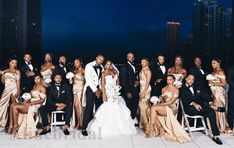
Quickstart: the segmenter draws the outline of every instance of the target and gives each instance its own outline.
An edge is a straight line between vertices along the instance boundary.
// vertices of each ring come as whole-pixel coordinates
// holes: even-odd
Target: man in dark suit
[[[181,99],[184,106],[184,110],[186,114],[191,115],[199,115],[204,116],[204,117],[209,119],[211,125],[211,129],[213,134],[213,141],[216,143],[221,145],[222,143],[222,142],[218,137],[220,134],[219,130],[217,126],[216,119],[215,111],[213,111],[218,109],[218,108],[212,104],[211,99],[210,97],[206,98],[204,98],[201,96],[199,91],[197,91],[197,89],[193,87],[194,81],[194,75],[190,74],[186,77],[186,83],[182,85],[182,86],[180,89],[180,99]]]
[[[31,91],[34,84],[34,78],[36,71],[37,73],[37,68],[33,65],[31,61],[32,59],[31,55],[27,53],[25,54],[24,55],[24,61],[20,67],[19,70],[20,68],[21,76],[21,89],[22,93],[26,92],[29,93]]]
[[[228,69],[227,80],[229,85],[228,98],[228,107],[227,118],[230,129],[233,130],[234,116],[234,66]]]
[[[167,68],[165,65],[165,57],[163,55],[159,55],[157,58],[157,62],[152,62],[150,66],[150,68],[152,72],[151,85],[152,87],[151,96],[160,96],[161,94],[162,89],[166,84]]]
[[[138,106],[139,100],[139,87],[138,72],[134,64],[135,57],[133,53],[132,54],[131,52],[127,54],[127,62],[121,67],[120,74],[120,82],[122,87],[121,92],[122,95],[125,100],[127,106],[130,110],[132,119],[135,119]]]
[[[50,128],[48,122],[47,114],[57,110],[58,111],[65,111],[65,125],[63,129],[63,131],[65,135],[69,135],[70,134],[68,130],[68,129],[70,125],[70,120],[72,116],[72,107],[73,101],[72,94],[71,90],[67,84],[62,84],[62,76],[59,74],[55,74],[54,81],[54,83],[49,87],[47,101],[46,100],[46,105],[41,107],[40,109],[40,113],[42,118],[42,121],[44,129],[43,130],[40,134],[41,135],[48,134],[46,133],[50,132]]]
[[[69,80],[67,78],[66,80],[66,75],[69,71],[69,69],[66,64],[67,64],[67,58],[64,56],[60,56],[59,59],[59,65],[55,67],[54,72],[54,74],[60,74],[61,75],[63,80],[62,79],[62,83],[69,84]]]
[[[203,67],[202,69],[202,62],[200,57],[195,57],[194,62],[194,66],[191,68],[190,68],[189,72],[193,75],[194,75],[195,78],[194,85],[195,88],[200,91],[200,94],[204,95],[209,96],[211,95],[211,91],[209,86],[208,85],[208,81],[206,79],[207,73]]]

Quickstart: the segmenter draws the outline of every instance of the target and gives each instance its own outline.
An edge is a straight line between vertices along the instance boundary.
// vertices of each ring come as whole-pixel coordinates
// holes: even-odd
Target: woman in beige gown
[[[55,67],[52,63],[52,55],[50,53],[46,53],[44,57],[44,63],[45,64],[41,65],[41,69],[40,71],[43,78],[43,84],[45,87],[49,87],[51,82],[52,82],[52,78],[51,78],[53,74],[53,69],[54,71]]]
[[[8,119],[9,108],[8,107],[17,102],[17,100],[20,94],[20,72],[21,71],[17,70],[17,60],[15,59],[11,59],[8,64],[9,66],[9,68],[2,72],[0,73],[2,74],[1,77],[2,83],[5,84],[4,90],[1,97],[0,102],[0,127],[6,127]],[[11,128],[10,126],[9,128]],[[10,119],[11,121],[11,118]]]
[[[213,59],[212,62],[212,66],[214,70],[212,73],[212,74],[216,79],[209,81],[209,85],[211,89],[213,97],[213,103],[217,108],[217,109],[221,107],[222,108],[225,110],[227,105],[227,95],[225,91],[224,87],[227,83],[225,74],[223,70],[220,66],[221,62],[219,59]],[[227,120],[227,116],[225,111],[223,112],[216,111],[216,113],[217,125],[221,133],[230,133],[231,131],[228,125]]]
[[[149,60],[147,58],[143,58],[141,61],[142,70],[141,70],[139,74],[140,82],[140,95],[139,93],[140,99],[139,103],[140,113],[140,126],[142,129],[146,129],[148,125],[149,119],[148,120],[147,110],[149,109],[150,105],[150,100],[151,88],[150,84],[151,76],[151,70],[149,68]]]
[[[186,77],[187,73],[186,69],[185,69],[182,67],[183,61],[181,56],[176,56],[175,58],[175,62],[174,66],[168,69],[168,75],[173,75],[175,77],[175,81],[174,85],[178,88],[180,88],[181,87],[183,83],[183,79]]]
[[[172,75],[168,75],[167,78],[167,86],[165,86],[162,90],[162,95],[160,96],[161,100],[161,103],[152,106],[150,112],[150,126],[146,133],[146,137],[163,136],[165,136],[165,139],[169,141],[178,141],[179,143],[183,143],[191,141],[191,139],[183,128],[177,120],[175,116],[176,115],[178,110],[176,106],[176,101],[178,98],[179,94],[179,90],[174,85],[175,77]]]
[[[82,67],[82,63],[81,59],[78,58],[74,60],[74,68],[75,68],[73,72],[74,72],[73,82],[73,86],[74,104],[73,111],[72,122],[72,126],[76,129],[81,129],[83,120],[83,108],[81,102],[82,104],[83,91],[85,82],[84,73],[84,69]]]
[[[34,118],[38,116],[38,110],[41,106],[45,100],[46,96],[46,88],[43,86],[42,81],[42,76],[38,75],[36,75],[34,79],[35,84],[33,88],[30,93],[31,95],[31,99],[27,100],[23,100],[25,101],[22,103],[17,103],[13,105],[12,110],[13,120],[12,125],[13,123],[13,128],[11,132],[13,134],[18,138],[31,138],[37,136],[37,132],[36,123],[37,125],[36,118]]]

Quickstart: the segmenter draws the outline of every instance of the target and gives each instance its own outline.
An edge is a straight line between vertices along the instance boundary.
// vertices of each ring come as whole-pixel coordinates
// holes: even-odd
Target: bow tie
[[[159,64],[159,66],[166,66],[163,64]]]
[[[60,87],[62,85],[60,84],[55,84],[56,87]]]
[[[101,69],[103,68],[99,65],[98,65],[93,66],[97,69]]]
[[[27,65],[33,64],[31,62],[27,62]]]

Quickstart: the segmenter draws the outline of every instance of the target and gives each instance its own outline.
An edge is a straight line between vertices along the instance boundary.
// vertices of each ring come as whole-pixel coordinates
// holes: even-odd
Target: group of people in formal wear
[[[134,53],[130,52],[126,56],[126,61],[123,65],[117,66],[110,60],[105,60],[104,56],[100,54],[91,62],[85,65],[80,58],[76,58],[73,62],[72,67],[69,68],[66,56],[59,56],[58,65],[54,65],[52,56],[49,52],[44,55],[44,62],[39,68],[33,64],[31,55],[27,53],[24,55],[22,64],[17,64],[18,60],[15,58],[9,60],[7,69],[0,71],[1,81],[4,87],[0,100],[0,127],[6,131],[6,133],[11,134],[18,138],[31,138],[40,135],[44,135],[51,132],[51,113],[55,111],[63,111],[65,124],[62,128],[65,135],[70,135],[69,128],[80,130],[83,136],[87,136],[92,133],[99,135],[103,138],[125,135],[137,134],[137,128],[143,129],[146,138],[163,136],[170,141],[176,141],[183,143],[191,141],[191,137],[187,133],[181,123],[183,111],[189,115],[202,115],[206,120],[206,125],[213,135],[213,141],[218,144],[223,144],[219,137],[220,133],[232,135],[234,116],[234,67],[229,68],[226,76],[219,59],[212,59],[211,64],[213,71],[208,74],[206,70],[202,67],[202,61],[200,57],[194,57],[194,66],[187,70],[183,67],[183,59],[180,55],[175,57],[174,66],[168,67],[165,63],[165,56],[159,54],[152,62],[147,58],[142,58],[140,62],[140,69],[135,63],[135,57]],[[42,131],[38,134],[38,123],[42,124]],[[183,104],[182,108],[179,102]],[[61,120],[60,116],[56,116]]]

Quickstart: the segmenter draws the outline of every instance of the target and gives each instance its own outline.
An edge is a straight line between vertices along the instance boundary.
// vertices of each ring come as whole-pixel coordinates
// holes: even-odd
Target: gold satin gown
[[[2,76],[6,77],[5,78],[5,85],[4,90],[1,97],[0,102],[0,127],[5,127],[7,123],[8,119],[8,108],[10,105],[10,101],[13,96],[16,95],[17,91],[17,81],[20,80],[20,76],[15,73],[9,72],[5,72]]]
[[[73,84],[73,88],[74,104],[76,99],[77,100],[79,105],[79,117],[81,117],[81,119],[79,122],[78,119],[76,117],[75,108],[74,110],[75,105],[73,108],[72,124],[73,127],[75,127],[78,122],[80,126],[82,126],[82,122],[83,114],[82,103],[81,105],[82,101],[83,93],[85,80],[84,76],[79,74],[75,74],[74,78],[72,79],[74,80]]]
[[[142,129],[146,129],[149,124],[149,118],[147,112],[147,111],[150,107],[150,99],[151,91],[151,87],[149,84],[148,90],[147,88],[146,94],[144,98],[140,98],[139,104],[140,112],[140,126]],[[139,73],[140,83],[140,93],[142,93],[144,91],[146,82],[146,77],[143,71],[143,70]]]

